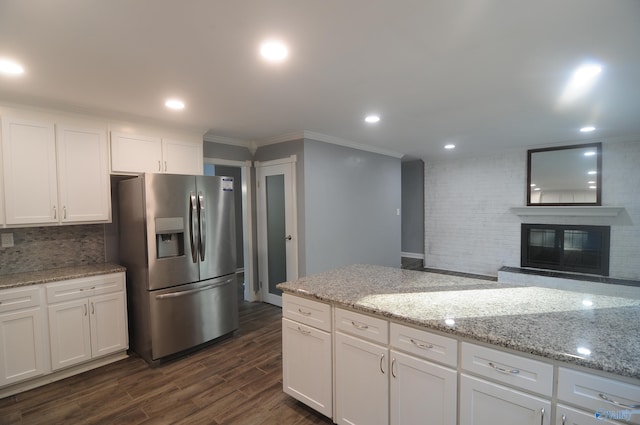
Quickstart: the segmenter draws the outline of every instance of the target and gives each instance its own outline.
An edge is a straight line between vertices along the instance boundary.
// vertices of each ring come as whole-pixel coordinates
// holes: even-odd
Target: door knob
[[[292,240],[292,236],[290,235],[289,235],[285,237],[285,240]]]

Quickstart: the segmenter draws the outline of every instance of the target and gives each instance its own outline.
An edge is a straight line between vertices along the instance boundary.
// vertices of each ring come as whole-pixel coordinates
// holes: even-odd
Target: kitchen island
[[[363,341],[377,344],[382,350],[379,370],[397,375],[394,368],[397,355],[412,354],[411,347],[424,351],[425,358],[458,373],[460,385],[453,393],[460,399],[460,406],[470,403],[477,407],[481,405],[479,393],[486,393],[475,384],[479,377],[487,379],[488,385],[505,384],[493,392],[494,396],[504,389],[511,394],[527,389],[548,406],[537,413],[536,423],[548,423],[549,417],[566,415],[566,409],[583,408],[579,413],[594,419],[594,412],[599,408],[636,409],[640,398],[640,300],[531,286],[513,285],[472,278],[366,265],[353,265],[278,285],[285,294],[283,316],[295,323],[301,334],[309,330],[299,324],[314,326],[302,316],[314,316],[305,310],[306,306],[329,306],[333,315],[330,325],[317,328],[330,334],[334,359],[331,363],[334,408],[330,409],[336,423],[358,422],[344,417],[351,401],[342,396],[340,370],[348,370],[354,365],[342,366],[342,339],[360,335]],[[576,385],[569,379],[615,380],[614,386],[596,393],[594,397],[569,394]],[[443,340],[442,344],[427,343],[411,337],[404,338],[413,343],[402,349],[398,330],[427,332],[425,339]],[[511,356],[501,361],[489,361],[483,366],[480,361],[493,354]],[[460,407],[460,423],[482,423],[474,420]],[[286,363],[292,356],[284,346],[285,376],[294,372]],[[519,359],[535,362],[528,377],[527,366],[515,367]],[[444,347],[440,357],[428,352],[440,346]],[[390,422],[394,424],[393,398],[391,394]],[[379,335],[374,337],[370,331],[379,325]],[[283,343],[287,343],[288,337],[283,323]],[[635,415],[630,422],[639,423],[640,415]],[[285,381],[285,391],[295,396],[296,391],[288,389]],[[540,386],[526,387],[535,380]],[[607,395],[618,404],[606,402]],[[293,301],[296,306],[293,310],[287,306]]]

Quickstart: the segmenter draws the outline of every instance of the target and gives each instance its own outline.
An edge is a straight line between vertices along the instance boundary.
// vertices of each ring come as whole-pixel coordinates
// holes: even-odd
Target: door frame
[[[263,280],[268,276],[266,243],[267,239],[266,220],[266,201],[264,188],[262,184],[261,168],[279,165],[289,165],[290,169],[291,195],[290,211],[291,215],[291,228],[289,232],[292,238],[289,245],[290,249],[287,254],[287,280],[293,280],[298,278],[298,251],[299,247],[298,240],[297,207],[296,162],[296,155],[292,155],[288,157],[269,161],[255,161],[256,177],[257,199],[257,229],[258,251],[258,276],[261,300],[270,303],[281,306],[282,301],[281,297],[272,295],[268,291],[268,285],[263,285]]]
[[[243,241],[243,249],[244,263],[243,267],[245,283],[244,292],[244,299],[251,302],[259,300],[259,290],[256,292],[254,265],[254,234],[252,216],[253,200],[253,186],[251,176],[252,161],[239,161],[208,157],[204,157],[204,163],[207,164],[236,167],[241,168],[241,182],[242,190],[241,197],[242,201]]]

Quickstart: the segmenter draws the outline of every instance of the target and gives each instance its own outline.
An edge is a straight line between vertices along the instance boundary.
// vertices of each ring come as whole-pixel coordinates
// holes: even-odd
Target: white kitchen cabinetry
[[[107,222],[110,218],[110,185],[107,166],[108,164],[106,134],[105,130],[83,129],[63,125],[57,127],[57,134],[52,123],[30,121],[2,117],[3,176],[4,178],[4,201],[6,213],[6,225],[50,224],[89,222]]]
[[[2,141],[5,207],[6,217],[6,223],[10,225],[31,224],[49,224],[58,223],[59,212],[58,203],[55,134],[53,124],[36,122],[6,117],[2,117]]]
[[[124,274],[119,273],[104,276],[76,279],[60,283],[49,284],[46,288],[47,294],[52,367],[54,371],[98,357],[128,349],[128,342],[125,299],[124,292]]]
[[[203,151],[202,143],[189,142],[170,139],[163,139],[158,137],[112,132],[111,137],[111,173],[162,173],[203,175]]]
[[[60,221],[64,223],[110,221],[110,184],[108,168],[108,149],[105,130],[95,129],[83,129],[62,125],[56,127],[57,156],[59,188]]]
[[[527,425],[550,425],[551,404],[550,400],[553,386],[553,369],[552,365],[504,352],[463,342],[461,366],[463,370],[479,375],[482,379],[471,376],[465,373],[461,374],[460,389],[460,425],[481,425],[485,424],[500,425],[522,424]],[[497,381],[525,391],[534,392],[539,395],[535,395],[490,382],[488,380]]]
[[[391,356],[390,397],[390,425],[418,424],[427,423],[434,425],[455,425],[457,416],[457,370],[436,364],[426,359],[435,359],[455,368],[457,361],[457,344],[455,340],[391,322],[390,333]],[[399,348],[412,354],[400,353]]]
[[[598,412],[598,418],[595,412],[588,413],[559,404],[556,409],[556,419],[554,423],[556,425],[588,425],[611,424],[621,424],[624,422],[616,422],[606,419],[606,412]]]
[[[48,371],[45,362],[45,356],[43,339],[43,329],[40,288],[36,287],[9,289],[0,291],[0,387],[12,384],[44,374]]]
[[[369,425],[388,424],[389,418],[389,376],[388,322],[383,320],[338,308],[334,309],[335,335],[335,355],[336,378],[335,388],[336,414],[335,423],[340,424]]]
[[[282,321],[283,359],[283,391],[328,417],[332,417],[333,402],[332,389],[333,382],[332,377],[331,309],[329,305],[323,303],[283,294],[283,317]]]
[[[551,401],[467,375],[462,373],[460,384],[460,425],[550,425]]]
[[[586,411],[581,423],[591,424],[585,421],[587,417],[595,418],[596,411],[600,414],[600,419],[617,419],[625,423],[640,424],[640,414],[636,413],[632,415],[624,416],[627,412],[640,409],[640,386],[634,385],[603,377],[564,368],[558,368],[558,399],[560,403],[566,403],[575,405]],[[574,411],[571,417],[579,417],[579,411]]]

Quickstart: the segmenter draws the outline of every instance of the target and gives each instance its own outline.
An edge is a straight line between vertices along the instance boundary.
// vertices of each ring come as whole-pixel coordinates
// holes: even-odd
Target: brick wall
[[[615,218],[572,218],[544,217],[533,220],[518,217],[508,210],[513,206],[524,206],[526,202],[526,150],[456,159],[438,159],[425,162],[425,267],[467,272],[495,276],[502,265],[520,267],[520,225],[523,221],[541,223],[611,225],[611,248],[610,275],[617,278],[640,279],[640,141],[603,144],[603,205],[625,207],[625,211]]]

